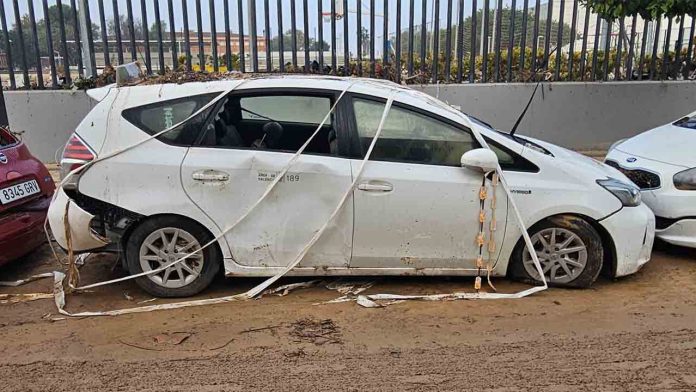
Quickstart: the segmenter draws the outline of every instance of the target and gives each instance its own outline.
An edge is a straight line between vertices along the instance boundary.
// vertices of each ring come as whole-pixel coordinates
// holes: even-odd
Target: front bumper
[[[69,236],[73,252],[83,252],[98,249],[105,246],[110,242],[95,233],[90,226],[90,224],[94,216],[83,209],[67,196],[62,188],[56,191],[56,196],[51,203],[48,212],[48,221],[55,239],[59,246],[64,249],[68,249],[68,236]]]
[[[47,207],[50,201],[50,197],[44,197],[26,205],[20,206],[16,210],[0,216],[0,265],[10,262],[29,253],[38,247],[47,239],[43,231],[43,224],[45,220]]]
[[[615,267],[614,276],[618,277],[632,274],[636,272],[650,260],[655,234],[655,217],[651,210],[645,204],[635,207],[624,207],[618,212],[599,222],[607,231],[613,240],[615,247]]]
[[[666,242],[675,245],[696,248],[696,218],[684,218],[676,221],[663,229],[656,231],[656,236]]]

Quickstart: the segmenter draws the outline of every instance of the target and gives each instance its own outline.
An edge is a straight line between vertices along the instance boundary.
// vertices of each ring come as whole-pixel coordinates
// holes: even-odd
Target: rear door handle
[[[229,180],[229,174],[224,172],[213,170],[204,170],[200,171],[195,171],[192,175],[193,180],[207,182],[223,182]]]
[[[358,189],[363,191],[382,192],[389,192],[393,190],[393,186],[391,184],[379,183],[371,183],[367,182],[369,183],[362,183],[358,185]]]

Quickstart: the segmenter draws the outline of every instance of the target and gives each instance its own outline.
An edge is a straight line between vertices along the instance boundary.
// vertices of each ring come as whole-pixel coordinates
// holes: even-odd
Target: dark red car
[[[0,127],[0,266],[30,252],[47,240],[43,230],[43,224],[55,187],[54,183],[46,167],[30,153],[25,144],[7,131]]]

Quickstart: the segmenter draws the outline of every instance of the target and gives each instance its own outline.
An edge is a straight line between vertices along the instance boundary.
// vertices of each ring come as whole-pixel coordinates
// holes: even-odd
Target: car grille
[[[622,167],[616,162],[609,160],[608,159],[605,163],[619,170],[625,175],[641,189],[652,189],[659,188],[661,185],[660,177],[656,174],[645,170],[639,169],[627,169]]]

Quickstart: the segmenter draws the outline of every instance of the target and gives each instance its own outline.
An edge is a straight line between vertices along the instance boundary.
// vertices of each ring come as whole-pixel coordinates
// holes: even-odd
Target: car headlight
[[[640,191],[636,186],[611,178],[603,179],[597,180],[597,183],[618,198],[621,202],[623,206],[630,207],[641,205],[641,196]]]
[[[680,190],[696,190],[696,168],[691,168],[678,173],[674,175],[673,180],[675,187]]]

